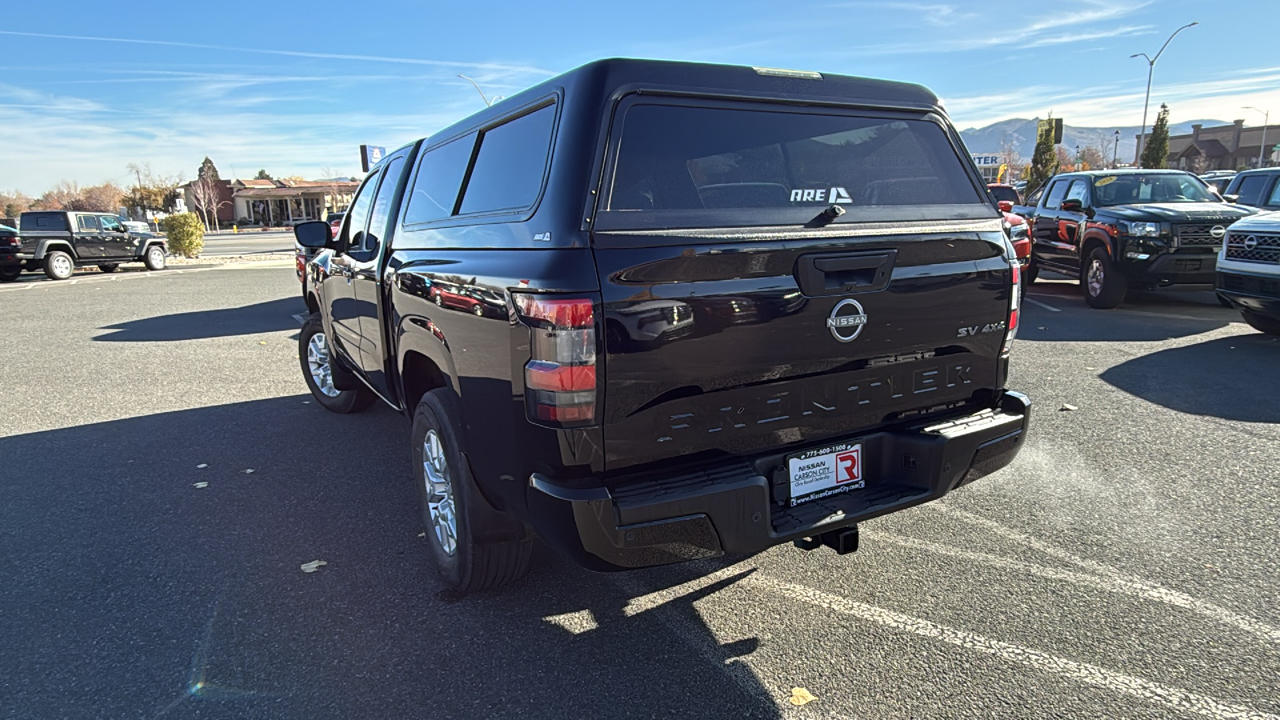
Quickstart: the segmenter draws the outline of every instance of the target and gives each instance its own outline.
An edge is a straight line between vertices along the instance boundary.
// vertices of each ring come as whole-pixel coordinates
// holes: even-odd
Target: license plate
[[[804,502],[849,492],[864,488],[862,448],[860,443],[843,443],[808,451],[787,457],[790,483],[790,506],[794,507]]]

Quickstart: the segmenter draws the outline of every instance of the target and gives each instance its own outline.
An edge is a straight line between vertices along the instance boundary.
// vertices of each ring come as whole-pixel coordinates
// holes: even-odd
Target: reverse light
[[[531,329],[531,358],[524,368],[527,408],[531,419],[543,424],[562,426],[588,425],[594,423],[597,397],[596,337],[594,303],[590,298],[553,297],[513,292],[513,301],[522,322]]]

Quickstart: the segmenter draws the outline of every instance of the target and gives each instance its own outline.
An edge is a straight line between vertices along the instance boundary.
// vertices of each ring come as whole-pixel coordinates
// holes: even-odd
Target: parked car
[[[1094,308],[1115,308],[1123,302],[1131,283],[1151,288],[1185,284],[1214,284],[1216,256],[1227,226],[1255,211],[1218,201],[1199,178],[1187,172],[1168,170],[1110,170],[1060,174],[1052,179],[1040,197],[1032,218],[1032,259],[1027,273],[1029,282],[1034,282],[1042,268],[1080,278],[1085,301]]]
[[[1014,205],[1019,205],[1022,201],[1020,194],[1012,185],[993,183],[987,185],[989,191],[995,200],[999,203],[1009,203],[1009,208],[1001,207],[1007,212]]]
[[[21,252],[21,241],[17,229],[9,226],[0,224],[0,282],[9,282],[17,279],[23,269],[23,263],[15,257]]]
[[[365,179],[337,239],[321,221],[295,228],[300,246],[325,249],[305,267],[313,312],[298,337],[302,375],[318,404],[337,413],[356,412],[378,398],[412,420],[412,469],[430,551],[444,584],[460,592],[499,585],[525,572],[532,533],[590,569],[617,570],[763,550],[781,543],[856,550],[858,522],[933,500],[1010,463],[1026,441],[1030,403],[1004,386],[1019,313],[1018,270],[1002,221],[934,95],[921,86],[817,73],[651,61],[611,60],[591,63],[545,82],[387,155]],[[450,310],[478,291],[503,300],[502,316]]]
[[[1227,200],[1242,205],[1272,211],[1280,210],[1280,167],[1242,171],[1233,178],[1224,195]]]
[[[164,239],[152,236],[143,237],[129,231],[114,214],[87,212],[55,211],[34,211],[21,213],[19,231],[21,244],[17,252],[0,253],[0,279],[15,279],[22,270],[34,271],[42,269],[49,278],[57,280],[70,278],[77,266],[96,265],[104,272],[114,272],[123,263],[141,262],[151,271],[165,268],[167,251]]]
[[[1232,179],[1237,175],[1237,171],[1213,171],[1199,176],[1202,180],[1216,191],[1221,196],[1227,194],[1227,189]]]
[[[345,212],[330,212],[327,216],[327,221],[330,225],[332,237],[336,238],[341,228],[342,221],[346,214]]]
[[[1217,280],[1218,296],[1240,311],[1246,323],[1264,333],[1280,335],[1280,212],[1267,212],[1243,219],[1229,227],[1218,259]]]
[[[151,226],[147,222],[126,220],[121,218],[121,224],[132,233],[139,235],[153,235]]]

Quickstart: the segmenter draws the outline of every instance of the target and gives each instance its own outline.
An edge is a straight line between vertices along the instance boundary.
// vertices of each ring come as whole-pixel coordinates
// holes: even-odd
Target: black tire
[[[434,301],[437,306],[442,307],[443,303],[441,295],[438,292],[435,296]]]
[[[23,269],[22,265],[12,265],[10,266],[4,266],[0,267],[0,282],[9,282],[16,281],[22,273]]]
[[[103,263],[98,265],[99,270],[104,273],[112,273],[118,271],[119,265],[115,263]]]
[[[49,251],[45,256],[43,268],[47,277],[54,280],[65,280],[71,277],[74,272],[75,262],[68,253],[60,250]]]
[[[330,411],[341,414],[360,412],[368,407],[377,397],[368,388],[361,386],[346,390],[339,390],[333,387],[334,361],[325,336],[319,313],[312,313],[302,328],[299,337],[299,357],[301,369],[309,390],[317,402]],[[323,389],[311,366],[310,348],[312,338],[318,335],[323,338],[320,344],[324,346],[324,361],[328,364],[328,381]],[[321,370],[320,374],[323,378],[325,373]]]
[[[519,520],[490,506],[475,483],[461,448],[457,427],[461,427],[457,399],[450,389],[438,388],[425,394],[415,410],[411,435],[413,459],[413,479],[417,487],[428,546],[440,579],[451,592],[462,594],[500,587],[519,579],[527,571],[532,548],[532,536]],[[444,461],[447,492],[434,495],[428,489],[425,462],[429,433],[434,433]],[[441,500],[447,498],[454,519],[452,552],[448,551],[440,533],[448,537],[449,531],[438,531],[429,504],[432,499]]]
[[[484,307],[478,304],[472,307],[472,313],[476,316],[481,317],[485,316]]]
[[[1245,322],[1255,329],[1266,334],[1276,335],[1280,335],[1280,319],[1275,318],[1262,315],[1249,311],[1242,311],[1242,315]]]
[[[1022,269],[1022,276],[1026,285],[1034,284],[1037,281],[1039,273],[1039,266],[1033,254],[1028,260],[1028,264]]]
[[[1112,309],[1119,306],[1124,301],[1128,287],[1127,279],[1112,260],[1108,252],[1103,247],[1094,247],[1090,253],[1081,271],[1080,282],[1085,300],[1091,307],[1101,309]]]
[[[153,271],[163,270],[166,266],[166,258],[165,249],[162,245],[156,244],[149,247],[145,250],[143,260],[144,264],[148,270]]]

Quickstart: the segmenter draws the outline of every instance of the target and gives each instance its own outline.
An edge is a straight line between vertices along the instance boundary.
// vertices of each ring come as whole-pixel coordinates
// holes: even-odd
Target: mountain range
[[[1035,147],[1038,119],[1026,119],[1018,118],[998,122],[981,128],[969,128],[961,131],[962,139],[971,153],[984,154],[995,154],[1000,152],[1006,140],[1021,154],[1024,162],[1030,162]],[[1115,152],[1115,131],[1120,131],[1118,154],[1120,163],[1130,163],[1134,160],[1139,126],[1079,127],[1064,124],[1062,146],[1072,154],[1077,145],[1082,148],[1092,145],[1103,150],[1104,155],[1109,161]],[[1170,135],[1190,134],[1193,124],[1200,124],[1206,127],[1229,124],[1216,120],[1193,120],[1169,125]]]

